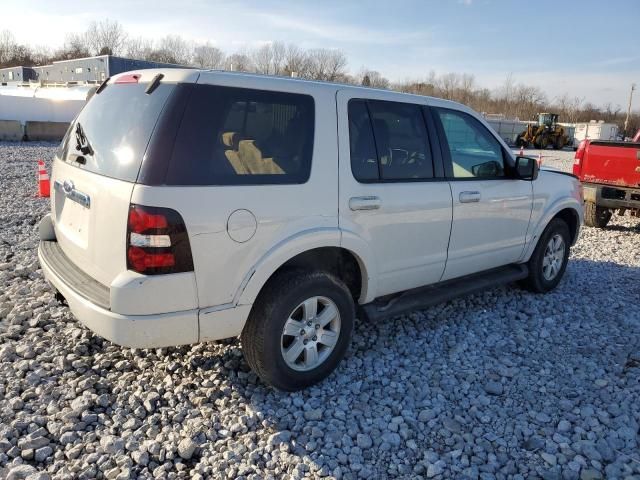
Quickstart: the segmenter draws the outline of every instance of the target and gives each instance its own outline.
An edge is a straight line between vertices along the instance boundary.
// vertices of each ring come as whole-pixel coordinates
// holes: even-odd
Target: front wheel
[[[570,242],[570,235],[568,225],[561,219],[555,218],[548,225],[541,236],[528,264],[529,270],[529,276],[523,282],[524,286],[530,290],[539,293],[545,293],[555,288],[563,276],[568,262]]]
[[[354,302],[348,288],[341,280],[326,272],[305,272],[298,269],[280,273],[268,282],[256,301],[241,335],[243,350],[248,364],[265,383],[286,391],[296,391],[321,381],[335,369],[343,357],[349,345],[355,316]]]

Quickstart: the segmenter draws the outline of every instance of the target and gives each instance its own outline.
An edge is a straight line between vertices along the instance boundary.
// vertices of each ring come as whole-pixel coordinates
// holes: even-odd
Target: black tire
[[[548,135],[542,135],[539,143],[540,147],[539,148],[544,150],[548,147],[550,139],[549,139]]]
[[[241,335],[242,348],[248,364],[264,382],[278,389],[288,391],[296,391],[319,382],[332,373],[342,359],[349,345],[355,317],[354,301],[349,290],[341,280],[329,273],[318,271],[288,270],[278,274],[270,280],[260,293],[254,305]],[[304,301],[315,296],[326,297],[335,303],[340,316],[340,330],[337,341],[328,357],[315,369],[304,371],[296,371],[287,364],[281,351],[283,327],[294,309]]]
[[[596,204],[592,202],[585,202],[585,225],[592,227],[601,228],[605,228],[610,220],[612,216],[612,210],[605,208],[596,206]]]
[[[568,225],[562,219],[554,218],[547,226],[542,234],[528,263],[529,275],[521,284],[526,288],[537,293],[545,293],[555,288],[563,277],[567,265],[570,248],[570,233]],[[549,280],[544,276],[543,269],[543,265],[545,252],[550,241],[558,233],[563,239],[565,248],[561,266],[555,277]]]
[[[565,146],[565,142],[563,137],[560,135],[555,139],[553,147],[556,150],[560,150]]]

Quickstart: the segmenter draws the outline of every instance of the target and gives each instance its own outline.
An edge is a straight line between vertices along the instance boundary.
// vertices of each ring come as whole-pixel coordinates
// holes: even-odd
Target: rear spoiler
[[[160,83],[160,81],[164,78],[164,74],[160,73],[155,75],[145,90],[145,94],[150,94],[157,88]],[[128,74],[118,77],[115,83],[135,83],[139,82],[140,74]],[[102,82],[95,92],[96,95],[103,91],[109,81],[112,77],[108,77]]]

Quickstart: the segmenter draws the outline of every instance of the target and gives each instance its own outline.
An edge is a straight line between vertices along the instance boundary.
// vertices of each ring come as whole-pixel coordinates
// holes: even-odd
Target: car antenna
[[[160,82],[164,76],[161,72],[153,78],[148,86],[145,91],[145,94],[150,94],[157,88],[160,83]]]

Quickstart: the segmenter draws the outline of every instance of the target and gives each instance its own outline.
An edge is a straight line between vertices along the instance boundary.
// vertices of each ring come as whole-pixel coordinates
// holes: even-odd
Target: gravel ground
[[[48,201],[34,197],[36,158],[50,159],[55,147],[49,144],[5,144],[0,144],[0,204],[0,478],[302,478],[534,478],[555,479],[640,478],[640,220],[616,216],[608,230],[584,229],[559,288],[548,295],[534,295],[514,287],[497,289],[383,322],[357,325],[352,347],[338,371],[322,384],[297,394],[281,393],[262,386],[248,368],[237,340],[161,350],[126,350],[99,338],[75,321],[66,307],[58,306],[36,265],[37,221],[48,211]],[[548,152],[545,164],[569,170],[574,152]]]

